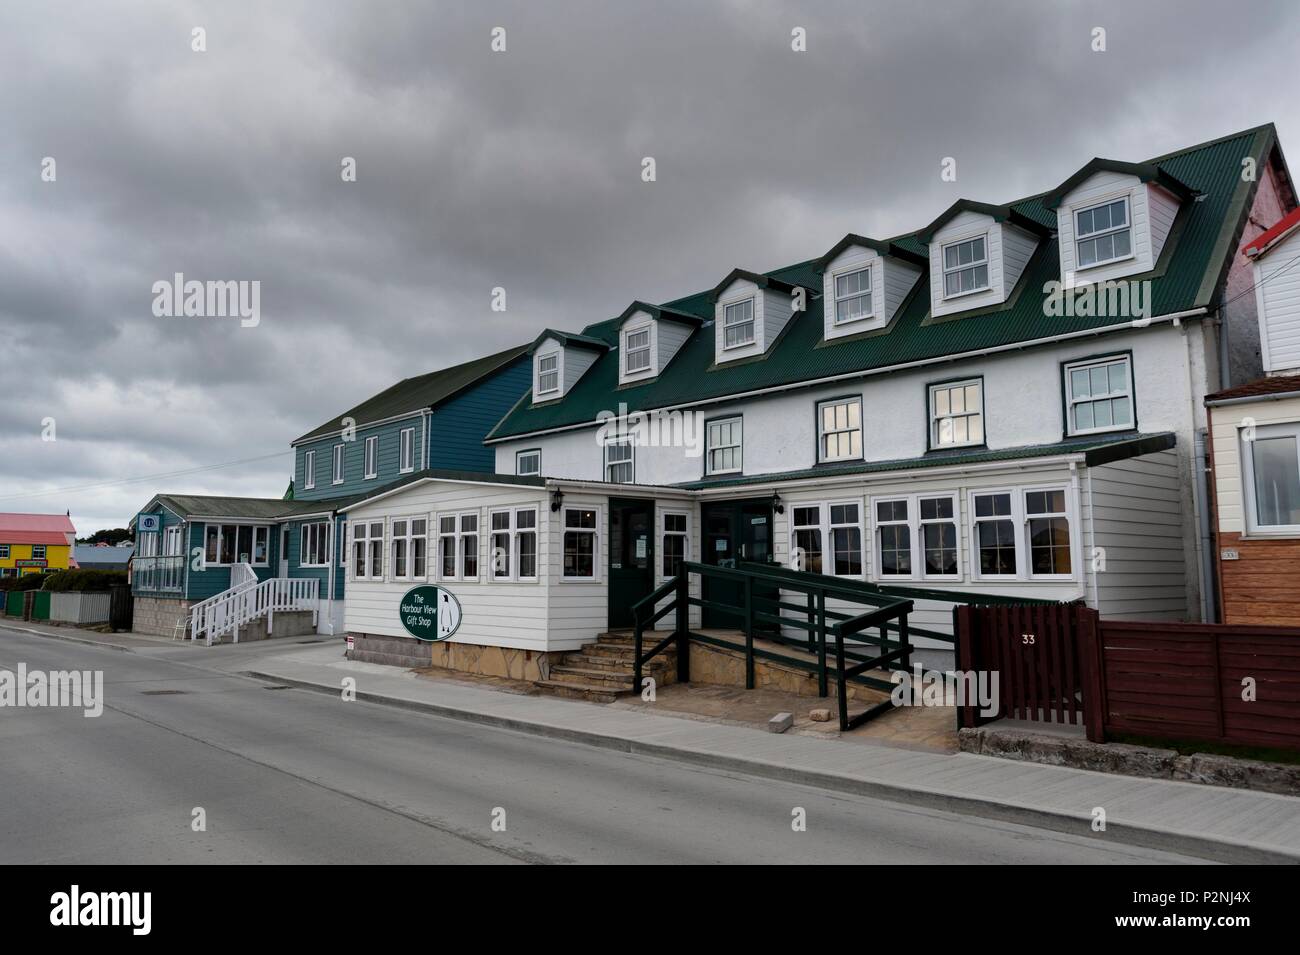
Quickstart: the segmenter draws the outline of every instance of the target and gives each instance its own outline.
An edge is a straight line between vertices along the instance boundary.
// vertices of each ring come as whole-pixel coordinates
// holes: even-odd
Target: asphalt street
[[[182,662],[172,656],[124,652],[27,635],[0,627],[0,669],[103,671],[106,707],[99,718],[85,718],[80,709],[0,707],[0,863],[841,863],[1126,864],[1200,862],[1189,857],[1123,845],[1103,834],[1089,838],[837,793],[575,744],[363,702],[348,702]],[[197,809],[206,825],[194,831]]]

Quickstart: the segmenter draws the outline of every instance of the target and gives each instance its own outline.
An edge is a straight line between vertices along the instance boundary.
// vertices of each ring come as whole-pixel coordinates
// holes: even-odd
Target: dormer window
[[[838,325],[870,317],[873,313],[872,301],[871,272],[870,268],[864,268],[835,276],[835,320]]]
[[[982,235],[943,246],[944,298],[952,298],[986,290],[990,287],[986,235]]]
[[[1078,268],[1082,269],[1127,259],[1132,256],[1132,240],[1128,197],[1078,210],[1075,214],[1076,226],[1076,248]]]
[[[724,349],[741,347],[753,343],[755,339],[754,308],[754,300],[750,298],[726,306],[724,318]]]
[[[537,362],[538,374],[538,396],[548,395],[559,391],[559,356],[557,352],[545,355],[540,355]]]
[[[650,370],[651,366],[651,332],[649,327],[626,331],[624,342],[625,373],[629,375]]]

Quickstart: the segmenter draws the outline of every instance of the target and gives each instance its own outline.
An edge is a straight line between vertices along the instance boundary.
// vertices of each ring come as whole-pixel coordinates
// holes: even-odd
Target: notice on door
[[[399,612],[401,623],[408,633],[420,640],[434,642],[447,639],[455,633],[461,620],[461,606],[453,593],[439,586],[422,586],[411,589],[400,599]]]

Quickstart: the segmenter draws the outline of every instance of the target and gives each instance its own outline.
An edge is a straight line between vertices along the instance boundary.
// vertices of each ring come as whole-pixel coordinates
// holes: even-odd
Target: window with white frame
[[[331,526],[328,521],[303,523],[300,529],[300,542],[299,565],[305,567],[323,567],[329,564],[331,551],[330,546]]]
[[[1300,423],[1283,423],[1256,427],[1252,438],[1242,440],[1243,480],[1248,531],[1266,534],[1300,534]]]
[[[828,508],[829,516],[829,539],[831,543],[831,573],[835,576],[861,577],[863,573],[863,560],[861,506],[855,502],[842,503],[831,503]]]
[[[38,545],[32,545],[32,558],[42,560],[47,558],[47,545],[42,544]]]
[[[355,579],[383,579],[384,522],[353,522],[352,530],[353,575]]]
[[[332,450],[332,484],[340,484],[344,482],[345,478],[344,457],[345,445],[341,444],[335,444]]]
[[[628,375],[640,373],[650,370],[652,365],[651,342],[651,330],[649,325],[634,329],[630,329],[624,332],[624,373]]]
[[[438,563],[440,579],[474,581],[478,580],[478,512],[468,512],[457,514],[439,514],[438,519]]]
[[[364,446],[364,478],[367,479],[377,478],[378,436],[370,436],[365,439]]]
[[[818,453],[820,462],[826,462],[861,459],[863,455],[861,411],[861,398],[856,398],[826,400],[817,404],[819,435]]]
[[[522,580],[535,580],[538,576],[538,511],[533,507],[514,510],[514,527],[517,579]]]
[[[510,579],[513,544],[512,525],[512,512],[507,510],[489,512],[491,557],[491,576],[495,579]]]
[[[708,422],[706,426],[706,472],[710,475],[737,472],[742,470],[742,418],[740,416]]]
[[[634,482],[634,444],[631,438],[607,440],[604,447],[605,459],[605,481],[612,483],[629,484]]]
[[[566,579],[595,580],[597,575],[598,534],[596,509],[578,508],[564,508],[564,525],[562,543],[563,556],[562,577]]]
[[[158,556],[160,543],[158,532],[142,532],[140,536],[138,547],[138,556],[145,557],[153,557]],[[7,557],[8,553],[3,556]],[[8,545],[6,545],[6,552]]]
[[[177,525],[164,528],[163,547],[163,554],[167,556],[177,556],[183,554],[182,526]]]
[[[1065,366],[1066,412],[1069,434],[1081,434],[1135,428],[1134,407],[1130,358],[1126,355],[1074,362]]]
[[[879,500],[874,502],[877,567],[877,574],[881,577],[911,577],[913,573],[912,550],[912,533],[910,517],[910,499]]]
[[[754,299],[750,298],[742,301],[726,305],[724,311],[723,348],[728,349],[744,346],[755,342]]]
[[[516,474],[522,476],[535,476],[541,474],[541,452],[539,448],[516,452]]]
[[[539,396],[547,395],[559,391],[559,352],[552,353],[538,356],[537,363],[537,392]]]
[[[1070,528],[1064,489],[1026,491],[1024,499],[1025,520],[1027,527],[1029,553],[1028,565],[1031,576],[1069,576],[1072,572]]]
[[[0,544],[0,559],[10,559],[10,544]]]
[[[413,427],[403,428],[399,433],[399,470],[403,473],[414,471],[414,441],[415,431]]]
[[[834,276],[835,300],[835,324],[844,324],[870,317],[873,313],[871,277],[871,267],[839,274]]]
[[[931,448],[952,447],[983,444],[984,438],[982,392],[982,379],[972,379],[966,381],[936,384],[929,386],[930,429]]]
[[[304,489],[315,489],[315,462],[316,452],[313,450],[304,452]]]
[[[1077,268],[1084,269],[1132,257],[1132,239],[1128,197],[1116,199],[1075,211],[1075,243]]]
[[[972,494],[972,525],[977,571],[980,577],[1016,577],[1019,572],[1016,519],[1013,508],[1014,497],[1011,491]]]
[[[811,573],[823,573],[823,552],[822,511],[820,505],[792,506],[791,526],[792,534],[791,568]]]
[[[662,574],[666,578],[675,577],[680,573],[684,562],[688,559],[688,515],[683,512],[664,511],[663,517]]]
[[[395,518],[391,520],[390,563],[391,576],[395,579],[410,580],[426,579],[427,520],[423,518]]]
[[[952,495],[918,496],[919,538],[922,554],[922,574],[928,578],[952,578],[961,575],[958,552],[957,501]]]
[[[254,565],[265,566],[268,562],[269,527],[264,525],[241,525],[208,523],[205,530],[204,563],[210,566],[223,566],[241,562],[248,562]]]
[[[987,236],[984,235],[944,245],[942,252],[943,266],[944,298],[950,298],[968,294],[989,288],[989,271],[987,253]]]

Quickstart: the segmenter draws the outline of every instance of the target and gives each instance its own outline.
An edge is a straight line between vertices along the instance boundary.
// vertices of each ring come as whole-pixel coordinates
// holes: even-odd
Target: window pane
[[[1300,459],[1297,455],[1297,442],[1294,436],[1258,438],[1250,445],[1253,464],[1257,523],[1264,526],[1300,524]]]
[[[887,525],[879,528],[881,547],[880,555],[881,573],[885,575],[906,575],[911,573],[910,550],[910,528],[905,525]]]
[[[834,553],[834,574],[839,575],[858,575],[862,574],[861,549],[861,533],[858,527],[843,527],[832,530]]]
[[[1094,427],[1094,420],[1092,404],[1086,402],[1076,406],[1075,411],[1076,420],[1075,425],[1076,430],[1086,430]]]

